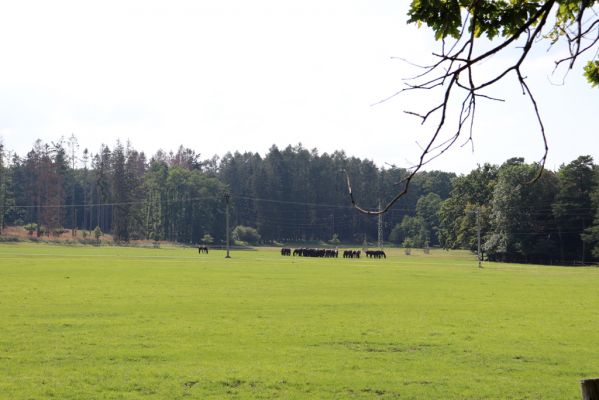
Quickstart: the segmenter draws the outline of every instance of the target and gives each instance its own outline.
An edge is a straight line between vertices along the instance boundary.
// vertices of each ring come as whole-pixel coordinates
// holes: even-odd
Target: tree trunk
[[[582,397],[583,400],[599,400],[599,377],[594,379],[589,379],[581,381],[581,385]]]

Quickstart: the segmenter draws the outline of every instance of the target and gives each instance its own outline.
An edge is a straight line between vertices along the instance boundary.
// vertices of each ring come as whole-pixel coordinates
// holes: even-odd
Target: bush
[[[403,246],[405,250],[404,251],[406,255],[410,255],[412,247],[414,247],[414,240],[410,238],[407,238],[403,241],[402,246]]]
[[[337,245],[340,244],[340,240],[339,239],[338,234],[334,233],[336,234],[333,234],[331,240],[329,240],[329,243],[333,245]]]
[[[96,240],[92,239],[79,239],[79,241],[77,241],[81,244],[86,245],[98,246],[99,244],[100,243]]]
[[[23,226],[23,227],[28,233],[31,237],[33,235],[33,231],[34,233],[37,229],[37,224],[33,223],[30,223]]]
[[[99,226],[95,226],[97,227],[94,230],[94,236],[97,242],[98,241],[99,241],[101,236],[104,234]]]
[[[66,232],[68,231],[62,227],[57,227],[59,228],[54,228],[52,231],[52,236],[55,237],[59,237]]]
[[[201,242],[206,245],[212,244],[214,242],[214,238],[208,233],[207,233],[202,237]]]
[[[259,242],[261,238],[261,236],[255,228],[239,225],[234,228],[232,232],[232,236],[233,240],[245,242],[255,244]]]
[[[19,242],[20,240],[20,238],[19,237],[5,236],[0,236],[0,242]]]

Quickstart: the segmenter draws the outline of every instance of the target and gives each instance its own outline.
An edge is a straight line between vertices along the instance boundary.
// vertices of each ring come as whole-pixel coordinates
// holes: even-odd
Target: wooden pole
[[[476,215],[477,235],[477,251],[478,267],[482,269],[482,263],[481,242],[481,237],[480,216],[480,208],[476,208]]]
[[[230,242],[229,221],[229,209],[230,195],[227,191],[224,195],[224,196],[226,203],[226,254],[225,258],[231,258],[230,253]]]
[[[599,400],[599,378],[583,380],[581,382],[582,400]]]

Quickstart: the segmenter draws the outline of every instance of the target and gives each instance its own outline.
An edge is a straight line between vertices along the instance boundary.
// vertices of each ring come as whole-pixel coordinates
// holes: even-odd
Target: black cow
[[[380,250],[374,250],[372,251],[366,251],[366,256],[370,258],[378,258],[376,259],[385,258],[386,260],[386,255],[384,251]]]
[[[345,250],[343,253],[343,258],[360,258],[361,252],[360,250]]]
[[[307,248],[298,248],[293,250],[293,256],[308,257],[334,258],[338,257],[338,250],[329,249]]]

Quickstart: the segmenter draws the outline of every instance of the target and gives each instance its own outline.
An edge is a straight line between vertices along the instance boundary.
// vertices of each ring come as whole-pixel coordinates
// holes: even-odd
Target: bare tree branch
[[[413,178],[421,168],[450,149],[466,129],[468,137],[462,146],[470,142],[473,146],[474,124],[478,100],[505,101],[484,93],[482,91],[513,75],[522,88],[522,93],[530,100],[539,127],[543,145],[543,154],[539,162],[539,170],[532,182],[538,180],[543,172],[549,149],[545,129],[536,99],[522,72],[522,66],[534,45],[541,39],[548,39],[542,34],[554,7],[560,4],[555,0],[544,1],[513,33],[504,36],[503,40],[496,45],[477,54],[475,47],[477,40],[477,29],[485,20],[485,15],[479,15],[480,0],[473,0],[467,8],[459,33],[451,46],[447,46],[444,38],[441,45],[441,53],[431,54],[438,60],[429,66],[417,66],[422,72],[407,80],[405,87],[372,105],[381,104],[405,92],[417,90],[428,91],[444,87],[444,93],[440,103],[423,112],[403,111],[407,114],[420,118],[423,125],[436,117],[434,129],[426,145],[422,146],[418,162],[410,168],[407,176],[400,182],[403,186],[399,192],[380,209],[367,209],[357,203],[352,190],[350,175],[345,171],[349,195],[353,206],[362,213],[369,215],[378,215],[386,212],[402,197],[406,194]],[[568,61],[568,70],[572,68],[575,62],[580,55],[597,46],[599,42],[599,21],[596,10],[588,6],[589,2],[582,1],[579,9],[569,22],[556,22],[551,35],[552,41],[551,46],[561,38],[565,39],[570,55],[555,62],[555,68]],[[518,49],[520,53],[512,64],[482,82],[477,82],[476,75],[477,67],[493,56],[507,49]],[[442,132],[446,129],[449,103],[463,93],[455,122],[456,130],[447,137],[442,138]],[[586,18],[587,14],[595,15],[591,18]]]

